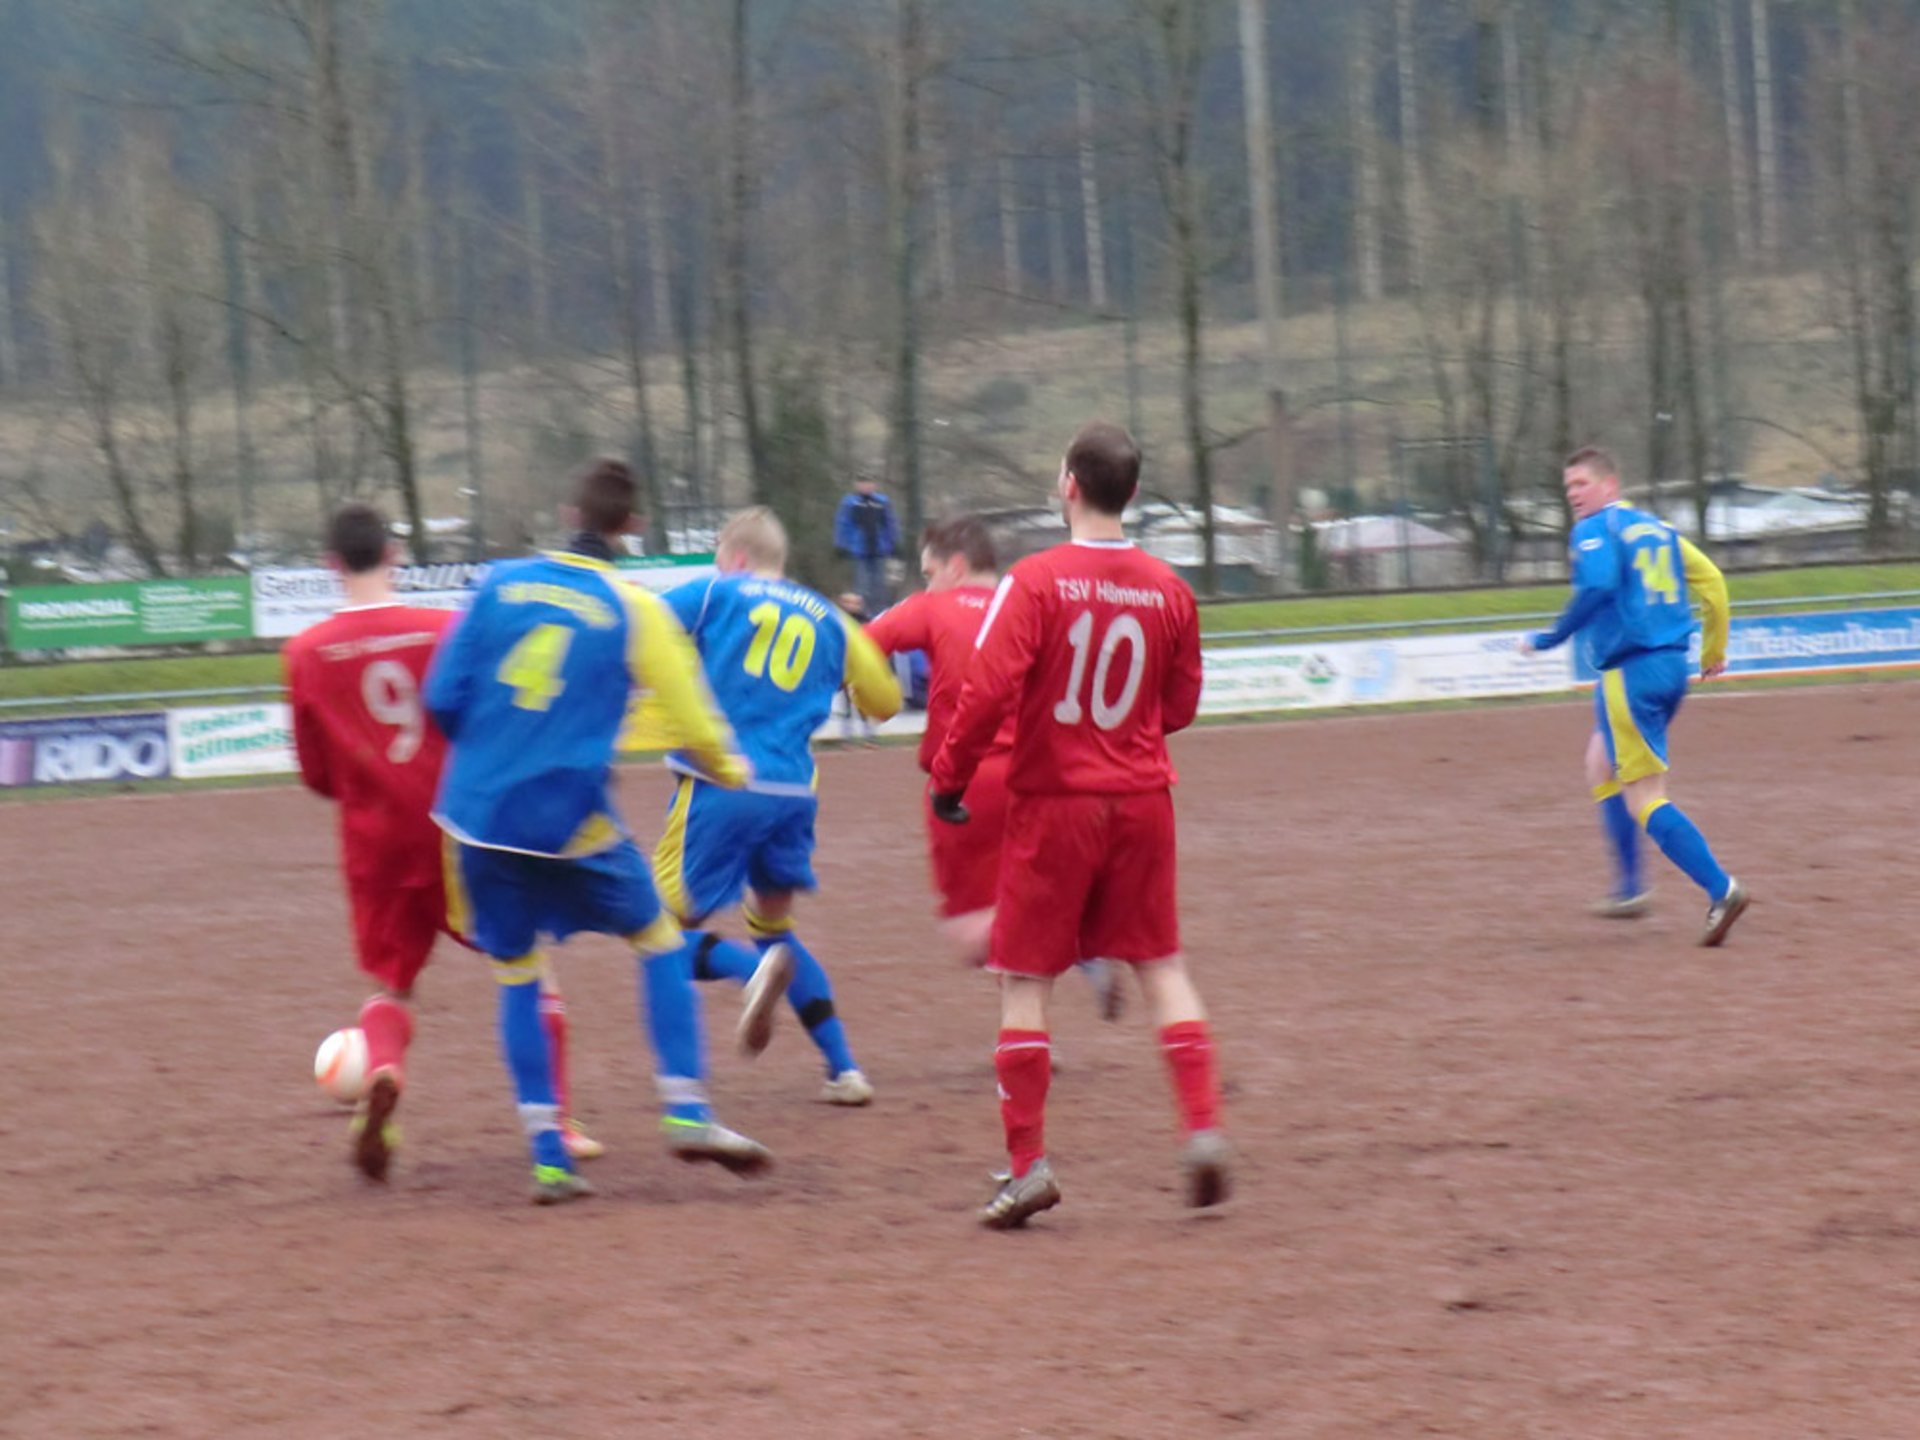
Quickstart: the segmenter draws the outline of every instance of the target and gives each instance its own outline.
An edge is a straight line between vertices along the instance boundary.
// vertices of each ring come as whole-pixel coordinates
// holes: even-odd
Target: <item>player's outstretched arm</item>
[[[864,625],[865,635],[886,655],[896,655],[908,651],[928,649],[932,642],[926,619],[925,591],[917,591]]]
[[[1730,627],[1730,599],[1724,574],[1700,549],[1683,537],[1678,538],[1689,593],[1699,602],[1703,614],[1701,663],[1703,676],[1710,678],[1725,671]]]
[[[629,670],[634,684],[655,696],[669,739],[689,752],[705,773],[720,785],[738,787],[749,777],[746,762],[733,748],[732,738],[706,687],[695,648],[673,613],[653,594],[623,585],[622,593],[631,621],[628,650]]]
[[[899,712],[903,699],[898,679],[880,647],[863,631],[862,627],[843,612],[836,611],[845,631],[847,640],[845,682],[854,704],[865,717],[877,722],[889,719]]]
[[[1038,650],[1042,617],[1039,599],[1017,567],[1002,580],[976,642],[976,650],[946,738],[932,766],[930,778],[934,796],[963,794],[1013,702]]]
[[[1570,578],[1575,590],[1554,628],[1528,636],[1527,648],[1537,651],[1551,650],[1578,633],[1601,609],[1621,583],[1620,548],[1605,512],[1582,521],[1575,527]]]
[[[1531,650],[1542,652],[1556,648],[1581,630],[1603,605],[1607,597],[1606,590],[1579,588],[1575,592],[1552,629],[1535,633],[1527,638]]]

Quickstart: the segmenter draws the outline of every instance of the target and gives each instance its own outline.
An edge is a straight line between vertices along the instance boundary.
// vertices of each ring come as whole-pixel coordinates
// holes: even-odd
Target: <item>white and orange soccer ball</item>
[[[321,1089],[331,1098],[344,1105],[356,1104],[364,1096],[367,1084],[368,1052],[364,1031],[356,1026],[332,1032],[320,1045],[314,1063],[315,1078]]]

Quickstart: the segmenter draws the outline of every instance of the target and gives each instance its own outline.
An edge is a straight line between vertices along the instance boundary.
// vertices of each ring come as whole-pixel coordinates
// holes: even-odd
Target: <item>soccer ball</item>
[[[314,1063],[315,1078],[321,1089],[334,1100],[344,1105],[355,1105],[364,1095],[367,1083],[368,1051],[364,1030],[354,1027],[339,1030],[329,1035],[320,1045]]]

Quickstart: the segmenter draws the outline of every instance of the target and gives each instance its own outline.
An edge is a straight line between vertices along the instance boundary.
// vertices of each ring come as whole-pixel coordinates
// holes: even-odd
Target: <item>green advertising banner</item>
[[[7,624],[10,648],[19,651],[71,648],[187,644],[252,637],[251,584],[243,575],[13,589],[7,603]]]
[[[717,573],[713,554],[671,554],[645,557],[620,556],[614,561],[624,578],[656,592],[662,592],[691,581],[707,578]]]

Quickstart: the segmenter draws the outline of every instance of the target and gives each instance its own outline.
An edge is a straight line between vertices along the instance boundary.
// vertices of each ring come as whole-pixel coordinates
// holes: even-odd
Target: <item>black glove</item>
[[[970,815],[963,803],[963,791],[948,792],[934,792],[930,798],[931,809],[935,817],[945,823],[957,825],[968,823]]]

